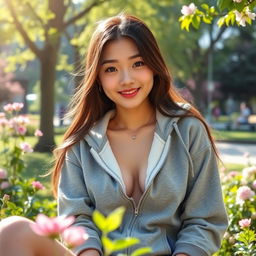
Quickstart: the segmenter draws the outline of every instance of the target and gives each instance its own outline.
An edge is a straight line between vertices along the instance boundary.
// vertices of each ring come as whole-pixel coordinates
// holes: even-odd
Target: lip
[[[135,88],[119,91],[119,93],[120,95],[126,98],[130,98],[135,97],[138,93],[140,89],[140,86],[139,88]]]

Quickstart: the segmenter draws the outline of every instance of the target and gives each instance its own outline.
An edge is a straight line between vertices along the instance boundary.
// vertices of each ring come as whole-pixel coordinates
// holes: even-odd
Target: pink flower
[[[0,119],[3,118],[5,118],[5,113],[4,112],[0,112]]]
[[[11,112],[15,109],[13,109],[13,105],[12,104],[8,104],[4,106],[3,109],[7,112]]]
[[[41,130],[37,129],[34,134],[36,137],[40,137],[44,135],[43,134]]]
[[[188,6],[184,5],[182,6],[181,13],[185,16],[187,16],[195,14],[197,8],[194,3],[190,3]]]
[[[88,234],[86,233],[84,228],[77,226],[73,226],[68,228],[62,233],[62,237],[65,242],[68,246],[70,248],[72,248],[81,245],[84,241],[88,239]]]
[[[6,179],[7,177],[7,171],[3,169],[0,169],[0,179]]]
[[[251,198],[255,195],[255,192],[251,190],[248,186],[241,186],[237,191],[236,202],[239,204],[243,204],[245,200],[247,200]]]
[[[0,118],[0,126],[3,126],[4,127],[8,125],[9,123],[9,121],[5,118]]]
[[[249,227],[251,223],[251,219],[243,219],[239,221],[239,226],[242,228],[248,228]]]
[[[33,147],[32,149],[31,145],[26,142],[22,142],[24,143],[20,143],[20,147],[22,151],[26,153],[30,153],[33,152]]]
[[[32,181],[32,187],[37,190],[42,190],[46,188],[38,181]]]
[[[6,194],[5,193],[2,199],[4,203],[5,203],[10,200],[10,195]]]
[[[246,22],[248,22],[248,20],[254,20],[256,16],[256,14],[250,11],[251,10],[247,7],[243,10],[245,11],[239,12],[235,10],[234,12],[236,17],[236,19],[237,23],[242,26],[244,27],[246,26]]]
[[[68,217],[60,216],[54,218],[50,218],[43,214],[39,214],[36,218],[36,221],[30,225],[31,229],[37,234],[43,236],[52,237],[50,238],[55,238],[66,229],[74,222],[74,217],[72,216]]]
[[[10,187],[10,183],[7,181],[3,181],[0,185],[0,189],[4,190],[5,189],[9,187]]]
[[[22,103],[13,103],[12,106],[14,111],[20,111],[24,106],[24,104]]]
[[[256,174],[256,166],[249,166],[251,167],[247,167],[242,170],[242,174],[244,179],[246,179],[255,174]]]
[[[256,180],[254,180],[252,184],[253,189],[256,189]]]
[[[17,133],[17,134],[22,135],[26,135],[24,134],[28,131],[27,130],[25,126],[18,126],[16,127],[15,128],[15,129]]]

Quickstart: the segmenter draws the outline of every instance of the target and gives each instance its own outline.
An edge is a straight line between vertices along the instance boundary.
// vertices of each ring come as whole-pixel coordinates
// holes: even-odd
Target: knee
[[[2,239],[6,238],[10,238],[10,237],[14,238],[18,236],[24,236],[29,233],[27,232],[32,232],[29,226],[32,221],[23,217],[17,216],[12,216],[2,220],[0,223],[0,239],[3,241]]]

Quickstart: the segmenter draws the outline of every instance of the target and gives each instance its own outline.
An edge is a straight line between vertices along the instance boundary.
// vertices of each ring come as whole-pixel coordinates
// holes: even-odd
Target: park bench
[[[253,114],[248,117],[248,123],[238,124],[238,125],[235,123],[229,123],[226,125],[226,129],[229,130],[243,130],[256,131],[256,114]]]

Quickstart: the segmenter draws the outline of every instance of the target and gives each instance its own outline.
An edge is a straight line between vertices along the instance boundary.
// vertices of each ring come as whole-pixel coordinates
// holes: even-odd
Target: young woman
[[[203,256],[212,255],[220,246],[221,240],[228,223],[222,197],[216,158],[216,149],[208,127],[199,112],[179,95],[172,84],[172,80],[154,37],[148,27],[138,18],[122,14],[108,19],[99,24],[91,40],[87,55],[84,80],[73,98],[69,115],[73,121],[64,136],[64,143],[56,151],[56,161],[53,172],[53,185],[58,198],[59,214],[76,216],[76,225],[85,227],[90,237],[84,244],[75,249],[74,253],[81,256],[102,255],[102,246],[100,240],[100,232],[92,221],[92,214],[95,209],[107,215],[119,206],[124,206],[126,210],[123,222],[119,229],[110,233],[110,238],[115,239],[130,236],[140,239],[139,247],[150,246],[154,252],[150,255]],[[41,254],[43,250],[52,250],[53,246],[46,246],[47,240],[32,234],[28,228],[28,221],[21,219],[6,225],[5,231],[12,235],[10,229],[19,225],[27,232],[21,238],[19,251],[25,251],[24,255],[52,255],[48,253]],[[33,250],[25,245],[29,235],[35,240]],[[55,249],[62,255],[66,248],[54,242]],[[124,252],[129,256],[136,246]],[[6,251],[5,256],[13,255]]]

